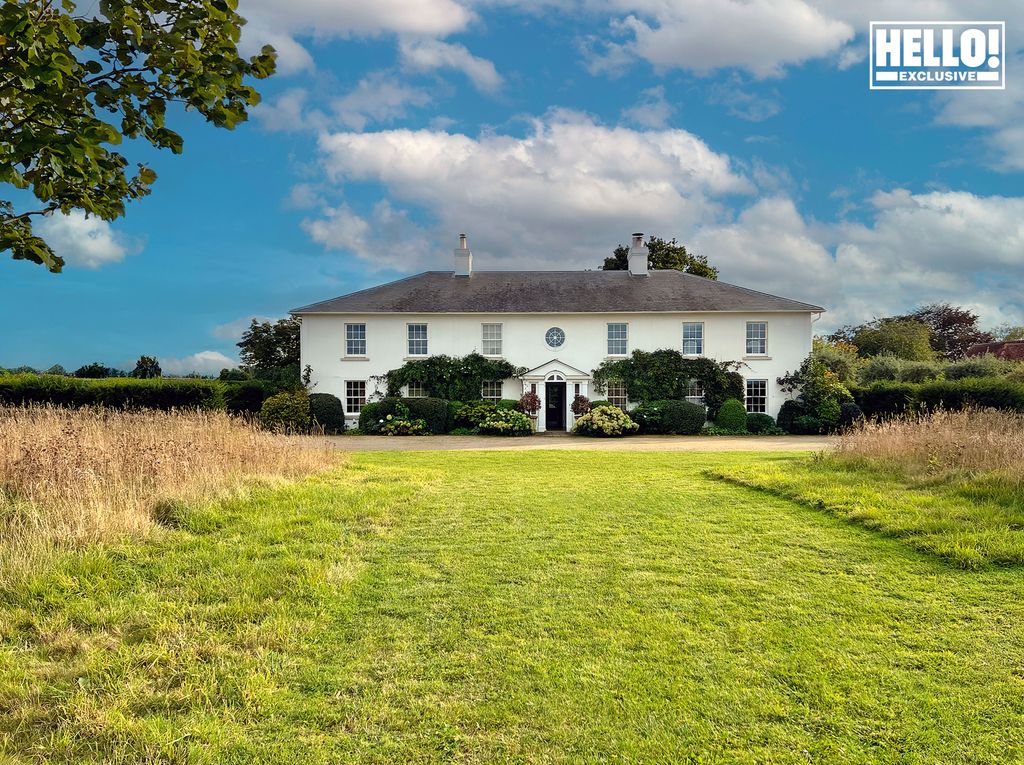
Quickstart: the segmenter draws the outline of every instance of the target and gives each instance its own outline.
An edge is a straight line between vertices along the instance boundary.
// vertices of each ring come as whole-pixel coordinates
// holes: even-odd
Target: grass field
[[[143,542],[97,546],[64,553],[30,579],[0,590],[0,746],[11,763],[330,763],[343,762],[1004,763],[1024,760],[1024,569],[991,567],[970,571],[827,513],[711,478],[703,470],[727,471],[752,463],[786,466],[801,456],[571,452],[358,454],[345,466],[298,483],[195,510]]]

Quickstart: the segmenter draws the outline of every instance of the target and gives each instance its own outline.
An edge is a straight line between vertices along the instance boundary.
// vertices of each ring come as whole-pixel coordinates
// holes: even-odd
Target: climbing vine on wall
[[[483,381],[500,380],[519,377],[526,372],[526,367],[517,367],[504,360],[488,359],[479,354],[473,353],[463,357],[436,355],[424,359],[409,361],[399,368],[391,370],[377,379],[384,381],[389,396],[399,396],[401,388],[412,382],[421,383],[427,396],[440,398],[452,401],[480,400]]]

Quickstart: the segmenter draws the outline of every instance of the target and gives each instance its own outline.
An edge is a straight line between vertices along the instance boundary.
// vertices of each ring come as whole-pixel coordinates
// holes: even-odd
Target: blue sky
[[[373,5],[352,0],[241,0],[247,47],[270,41],[280,52],[280,74],[262,84],[264,102],[237,131],[216,130],[189,114],[173,115],[186,140],[181,157],[127,146],[131,161],[149,161],[160,175],[152,193],[112,224],[79,217],[48,220],[43,227],[69,264],[60,276],[21,262],[0,259],[0,299],[13,326],[0,346],[0,365],[77,366],[92,361],[129,366],[141,353],[159,356],[167,372],[215,372],[237,358],[235,343],[251,317],[282,317],[288,309],[425,269],[448,268],[459,231],[468,231],[476,268],[592,268],[635,230],[679,239],[722,269],[722,279],[829,307],[822,328],[910,309],[923,302],[947,300],[976,308],[985,324],[1024,323],[1024,58],[1021,3],[903,2],[856,4],[818,0],[659,2],[655,0],[554,0],[512,4],[493,0],[391,0]],[[1006,91],[963,93],[869,91],[867,84],[866,33],[869,19],[1006,19],[1010,53]]]

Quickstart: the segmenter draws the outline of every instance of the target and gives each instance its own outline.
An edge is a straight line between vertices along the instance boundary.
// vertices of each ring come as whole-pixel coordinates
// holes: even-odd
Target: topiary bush
[[[571,406],[571,410],[576,417],[581,416],[591,411],[592,405],[589,398],[581,394],[575,395]]]
[[[721,405],[714,423],[717,427],[726,429],[732,431],[745,431],[747,415],[744,405],[739,399],[733,398],[727,400]]]
[[[753,434],[769,434],[779,430],[774,419],[769,415],[762,413],[748,413],[746,417],[746,430]]]
[[[260,411],[260,422],[266,429],[285,433],[303,433],[308,432],[311,422],[309,397],[304,390],[281,392],[265,400]]]
[[[427,398],[405,398],[400,400],[409,408],[410,418],[423,420],[428,431],[433,434],[442,434],[447,432],[450,426],[449,413],[449,402],[443,399],[426,397]]]
[[[613,406],[605,406],[594,409],[577,419],[573,427],[573,432],[584,436],[601,437],[618,437],[637,432],[639,426],[627,414],[617,407]]]
[[[379,431],[380,424],[378,415],[380,406],[379,402],[370,402],[363,405],[359,414],[358,425],[358,429],[364,434],[373,434]]]
[[[690,402],[674,400],[662,400],[641,404],[629,414],[638,425],[641,433],[660,434],[692,435],[700,433],[706,421],[706,411],[704,407]]]
[[[519,411],[530,416],[537,415],[541,406],[539,395],[531,390],[524,393],[517,403],[516,408]]]
[[[486,415],[478,426],[479,433],[484,435],[529,436],[532,432],[532,425],[530,419],[526,414],[512,409],[497,408],[492,412]]]
[[[343,433],[345,429],[345,411],[344,406],[338,397],[327,393],[311,393],[309,397],[310,414],[313,424],[322,428],[325,434],[332,435]]]

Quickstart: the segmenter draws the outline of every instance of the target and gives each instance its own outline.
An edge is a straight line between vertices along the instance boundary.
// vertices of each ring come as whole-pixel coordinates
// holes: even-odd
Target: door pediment
[[[577,380],[590,379],[590,374],[560,361],[556,358],[530,370],[523,374],[522,379],[531,380],[546,380],[549,375],[557,373],[563,375],[566,380]]]

